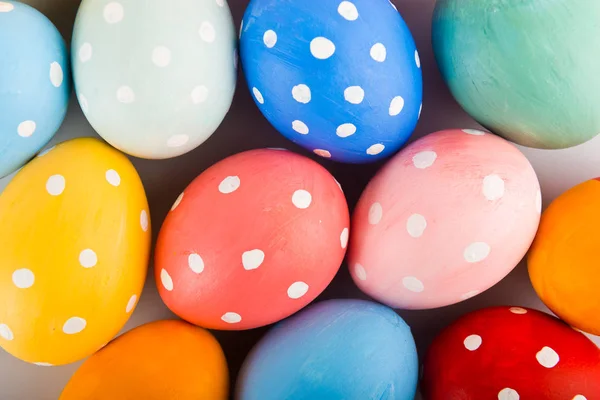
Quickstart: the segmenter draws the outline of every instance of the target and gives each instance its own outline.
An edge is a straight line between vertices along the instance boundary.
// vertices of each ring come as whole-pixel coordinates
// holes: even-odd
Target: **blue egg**
[[[420,60],[412,35],[399,13],[388,0],[252,0],[246,11],[241,26],[241,58],[248,85],[260,110],[276,129],[289,139],[323,157],[350,163],[367,163],[392,155],[407,141],[416,126],[422,106],[422,78]]]
[[[414,341],[409,327],[394,311],[380,304],[359,300],[329,300],[314,305],[279,324],[268,333],[251,352],[243,365],[237,385],[238,400],[294,400],[315,399],[340,400],[344,399],[377,400],[383,399],[412,400],[416,392],[418,372],[418,359]]]
[[[56,28],[45,16],[30,6],[14,1],[0,1],[0,177],[6,176],[21,167],[47,144],[59,128],[66,114],[70,92],[70,76],[67,52],[65,42]]]

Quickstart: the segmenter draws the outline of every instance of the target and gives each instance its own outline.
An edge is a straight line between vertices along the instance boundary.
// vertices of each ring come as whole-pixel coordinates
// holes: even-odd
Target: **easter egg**
[[[0,178],[14,172],[29,160],[49,142],[61,125],[67,110],[70,91],[70,70],[65,42],[56,28],[46,17],[35,9],[23,3],[15,1],[0,1]]]
[[[110,144],[127,153],[141,158],[160,159],[175,157],[195,149],[211,136],[221,123],[230,107],[236,83],[237,55],[235,29],[227,2],[223,0],[181,0],[166,2],[162,0],[120,0],[116,1],[96,0],[82,0],[74,27],[72,46],[72,59],[75,87],[80,106],[91,125]]]
[[[361,399],[379,399],[412,400],[416,392],[418,369],[418,360],[415,344],[409,326],[392,310],[379,304],[358,300],[329,300],[312,306],[276,326],[258,343],[244,362],[237,385],[238,399],[242,400]]]
[[[572,329],[558,319],[536,310],[504,306],[482,309],[463,316],[444,330],[433,342],[424,360],[422,386],[423,400],[474,400],[487,399],[510,400],[528,399],[545,400],[588,400],[600,398],[600,350],[584,335]]]
[[[143,187],[135,168],[123,154],[96,139],[80,138],[62,143],[37,157],[19,171],[0,196],[0,290],[0,346],[9,353],[25,361],[42,365],[60,365],[77,361],[92,354],[117,334],[127,321],[137,304],[145,281],[150,243],[150,223],[148,205]]]
[[[349,235],[349,213],[343,192],[329,172],[312,160],[285,150],[261,149],[244,152],[224,159],[200,174],[175,201],[161,228],[155,252],[155,273],[159,293],[165,303],[175,314],[192,323],[211,329],[232,330],[249,329],[273,323],[298,311],[318,296],[333,279],[344,258]]]
[[[151,400],[226,400],[229,387],[227,362],[218,341],[207,331],[181,321],[165,320],[149,323],[136,328],[119,337],[85,361],[69,381],[61,395],[60,400],[110,399],[115,400],[146,399]]]
[[[492,134],[474,130],[447,130],[430,134],[406,147],[383,167],[367,186],[358,203],[352,218],[352,232],[349,261],[352,277],[361,290],[385,304],[401,309],[426,309],[450,305],[472,297],[494,285],[507,275],[523,258],[533,240],[539,222],[541,209],[541,194],[536,174],[525,156],[510,143]]]
[[[600,36],[600,3],[578,0],[563,2],[552,0],[505,0],[497,2],[452,0],[438,0],[434,11],[432,35],[433,49],[440,70],[454,97],[466,112],[491,131],[524,146],[548,149],[566,148],[583,143],[600,133],[600,77],[597,72],[600,68],[600,42],[595,39]]]
[[[258,107],[274,127],[287,138],[320,156],[342,162],[355,163],[372,162],[395,153],[408,139],[417,124],[422,104],[422,79],[420,58],[410,31],[392,3],[386,0],[254,0],[249,3],[242,21],[240,53],[248,86]]]
[[[600,240],[597,231],[600,224],[600,211],[597,206],[600,201],[600,181],[593,179],[580,184],[572,188],[553,201],[542,216],[538,232],[528,256],[528,268],[532,284],[539,297],[557,315],[571,325],[586,332],[600,336],[600,321],[597,316],[600,308],[600,295],[598,291],[600,284],[600,261],[597,256]]]

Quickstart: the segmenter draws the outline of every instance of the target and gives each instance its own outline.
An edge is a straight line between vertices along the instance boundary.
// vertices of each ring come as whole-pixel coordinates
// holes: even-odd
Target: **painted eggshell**
[[[570,1],[566,4],[552,0],[504,0],[499,2],[452,0],[438,0],[434,11],[432,38],[434,52],[442,75],[455,98],[464,109],[481,124],[496,133],[519,144],[532,147],[551,149],[571,147],[595,137],[600,131],[600,43],[596,38],[600,36],[600,2]]]
[[[85,361],[73,376],[62,393],[60,400],[104,399],[117,400],[148,399],[175,400],[226,400],[229,387],[227,363],[223,352],[217,340],[207,331],[181,321],[165,320],[150,323],[136,328],[122,335]]]
[[[415,127],[421,111],[422,95],[422,79],[420,59],[411,34],[404,21],[391,2],[384,0],[325,1],[321,0],[253,0],[246,10],[242,23],[240,52],[248,85],[260,110],[276,129],[289,139],[320,156],[343,162],[356,163],[372,162],[395,153],[408,139]]]
[[[333,279],[345,255],[349,232],[349,215],[344,195],[334,178],[316,162],[288,151],[264,149],[244,152],[230,157],[212,166],[196,178],[176,200],[160,231],[156,249],[155,268],[157,285],[162,299],[174,313],[192,323],[212,329],[237,330],[254,328],[275,322],[298,311],[318,296]]]
[[[124,325],[135,308],[145,282],[150,242],[150,218],[144,189],[135,168],[123,154],[96,139],[80,138],[62,143],[31,161],[12,180],[0,196],[0,242],[3,246],[0,255],[0,346],[13,355],[25,361],[45,365],[61,365],[76,361],[90,355],[115,336]]]
[[[597,255],[600,248],[600,237],[597,230],[600,225],[600,180],[590,180],[574,187],[554,200],[542,216],[538,233],[529,254],[528,261],[529,274],[535,290],[544,303],[563,320],[577,328],[595,335],[600,335],[600,320],[597,315],[600,308],[600,260]]]
[[[464,316],[445,329],[433,342],[424,361],[422,388],[424,400],[474,400],[487,399],[510,400],[590,400],[600,398],[600,350],[584,335],[574,330],[559,320],[540,311],[518,307],[493,307],[476,311]]]
[[[418,369],[418,359],[415,344],[409,326],[392,310],[379,304],[358,300],[331,300],[316,304],[276,326],[256,346],[245,361],[237,385],[238,399],[243,400],[360,399],[379,399],[412,400],[416,392]]]
[[[431,134],[411,144],[387,163],[366,188],[354,212],[349,264],[354,281],[364,292],[393,307],[408,309],[427,309],[453,304],[474,296],[494,285],[507,275],[523,258],[533,239],[539,222],[541,207],[541,194],[536,174],[527,159],[510,143],[492,134],[471,130],[447,130]]]
[[[0,177],[8,175],[22,166],[47,144],[59,128],[66,114],[70,91],[70,73],[66,46],[62,37],[53,24],[42,14],[35,9],[23,3],[14,1],[0,1]]]
[[[161,0],[120,0],[116,1],[96,0],[83,0],[77,14],[72,41],[72,58],[75,86],[80,106],[92,126],[108,142],[124,152],[139,157],[153,159],[171,158],[191,151],[209,138],[221,123],[231,104],[236,83],[237,55],[235,29],[227,2],[223,0],[181,0],[172,2]]]

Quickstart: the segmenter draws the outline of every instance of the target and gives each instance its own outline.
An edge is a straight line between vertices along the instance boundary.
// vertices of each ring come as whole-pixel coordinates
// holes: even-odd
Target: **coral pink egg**
[[[391,159],[369,184],[362,196],[354,213],[349,264],[352,276],[361,290],[392,307],[409,309],[427,309],[453,304],[474,296],[495,284],[507,275],[521,260],[532,242],[540,219],[541,201],[539,184],[532,166],[520,151],[507,141],[488,133],[471,130],[448,130],[431,134],[413,143]]]
[[[161,229],[157,244],[155,266],[157,284],[162,299],[171,310],[184,319],[198,325],[214,329],[235,330],[254,328],[278,321],[301,309],[318,296],[333,279],[344,258],[349,234],[349,213],[344,195],[333,176],[316,162],[288,151],[264,149],[249,151],[232,156],[212,166],[195,179],[176,200]]]

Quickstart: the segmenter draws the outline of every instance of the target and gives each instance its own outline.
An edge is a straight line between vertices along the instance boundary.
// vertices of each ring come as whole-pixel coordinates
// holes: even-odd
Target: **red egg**
[[[587,337],[555,318],[540,311],[518,307],[493,307],[470,313],[446,328],[433,342],[424,361],[422,388],[425,400],[474,400],[487,399],[510,400],[585,400],[600,399],[600,350]]]
[[[285,150],[263,149],[244,152],[230,157],[212,166],[196,178],[177,199],[162,226],[156,247],[155,274],[159,293],[167,306],[181,318],[207,328],[229,330],[251,329],[278,321],[298,311],[317,297],[330,283],[343,261],[349,236],[349,212],[341,187],[327,170],[312,160]]]

